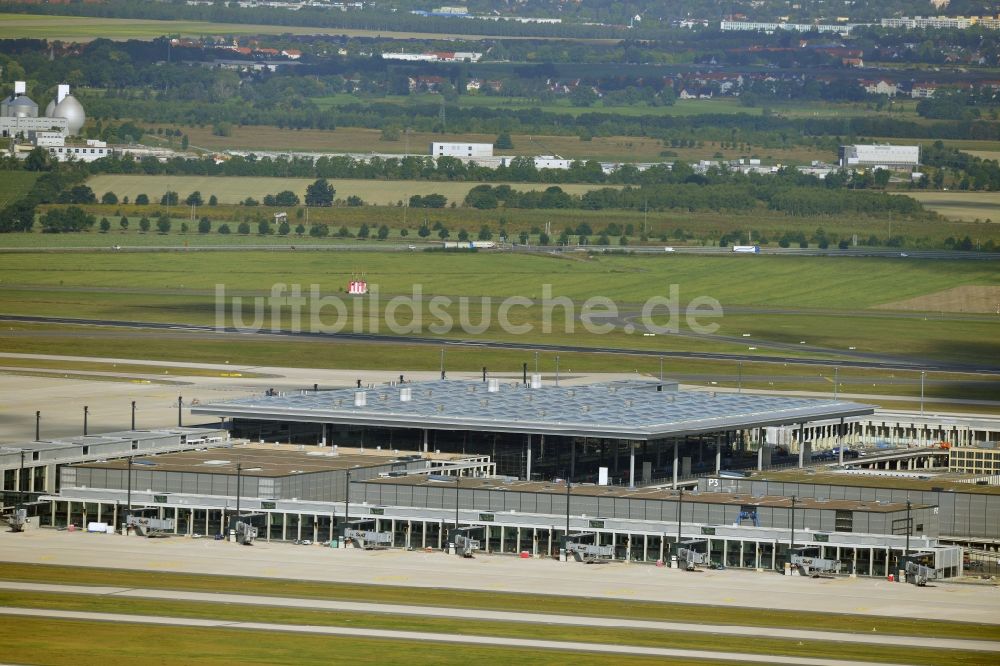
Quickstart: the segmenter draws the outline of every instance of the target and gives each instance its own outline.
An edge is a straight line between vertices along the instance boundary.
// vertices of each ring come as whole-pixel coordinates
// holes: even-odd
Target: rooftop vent
[[[408,387],[400,388],[400,393],[399,397],[401,402],[408,402],[412,401],[412,388]]]
[[[499,392],[500,388],[500,383],[499,379],[495,378],[489,378],[488,381],[488,393],[495,393]]]
[[[354,394],[354,407],[363,407],[367,405],[367,395],[366,391],[356,391]]]
[[[541,388],[542,384],[541,374],[531,374],[531,380],[530,387],[533,389],[537,389]]]

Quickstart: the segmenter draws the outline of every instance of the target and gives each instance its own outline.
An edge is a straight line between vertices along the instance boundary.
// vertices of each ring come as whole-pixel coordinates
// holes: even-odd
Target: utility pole
[[[241,461],[238,459],[236,468],[237,474],[236,503],[236,520],[239,521],[240,519],[240,514],[241,482]]]
[[[563,549],[565,561],[569,562],[568,546],[570,530],[570,510],[571,488],[571,481],[567,473],[566,484],[566,525],[563,543]]]
[[[136,401],[132,400],[131,403],[131,430],[135,431],[136,425],[135,417],[136,405]]]
[[[182,427],[182,396],[178,396],[177,410],[178,410],[177,417],[178,415],[178,427]]]
[[[797,498],[794,494],[791,498],[791,531],[789,553],[789,562],[791,557],[791,553],[794,549],[795,533],[795,509]]]
[[[677,534],[677,538],[675,546],[675,554],[679,554],[679,547],[682,537],[682,519],[683,497],[683,488],[678,488],[679,495],[678,504]]]
[[[89,407],[84,405],[84,414],[83,431],[83,435],[87,437],[88,431],[88,421]]]
[[[36,419],[35,438],[35,442],[40,441],[40,411],[36,411]]]
[[[921,386],[920,405],[920,413],[922,417],[924,414],[924,386],[926,371],[921,371],[921,381],[920,388]]]

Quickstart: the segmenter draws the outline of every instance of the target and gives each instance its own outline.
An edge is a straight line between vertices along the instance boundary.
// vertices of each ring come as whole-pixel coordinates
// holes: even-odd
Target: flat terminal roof
[[[908,489],[918,491],[932,491],[937,487],[949,492],[957,492],[979,494],[1000,495],[1000,486],[982,485],[963,482],[961,480],[978,478],[983,475],[965,475],[953,473],[927,473],[928,479],[901,476],[867,475],[858,473],[846,474],[829,471],[821,471],[809,472],[797,469],[755,472],[747,479],[812,484],[894,489]]]
[[[399,477],[372,479],[358,482],[365,483],[422,487],[456,488],[464,490],[489,490],[560,495],[567,494],[564,482],[508,481],[502,478],[481,478],[455,477],[445,480],[438,480],[422,475],[408,475]],[[602,486],[591,484],[580,484],[571,486],[570,496],[589,497],[609,497],[627,499],[668,501],[675,502],[679,500],[677,491],[655,487],[641,487],[633,489],[617,486]],[[683,498],[684,503],[721,504],[739,506],[749,505],[773,508],[791,508],[791,498],[781,496],[755,496],[745,493],[714,493],[685,491]],[[883,513],[906,510],[906,504],[902,502],[880,504],[873,501],[835,500],[821,501],[810,498],[799,498],[796,502],[796,509],[815,509],[865,511]],[[932,505],[914,504],[910,508],[926,508]]]
[[[460,454],[417,454],[410,452],[375,451],[362,453],[357,450],[339,450],[335,455],[331,448],[311,447],[302,450],[297,446],[267,446],[249,445],[235,447],[162,454],[151,456],[136,456],[133,460],[133,471],[183,472],[232,475],[237,474],[237,463],[241,466],[241,474],[251,477],[282,477],[305,473],[323,472],[386,465],[410,455],[417,455],[424,459],[451,460],[468,458]],[[91,462],[72,465],[78,467],[124,470],[128,468],[128,459],[117,459],[103,462]]]
[[[74,436],[48,440],[22,442],[0,446],[0,451],[45,450],[127,441],[140,441],[180,435],[197,436],[202,436],[225,431],[219,428],[168,428],[152,430],[130,430],[110,432],[84,436]]]
[[[542,434],[644,440],[676,436],[867,415],[875,412],[872,405],[825,399],[683,390],[676,390],[674,382],[664,383],[659,391],[655,381],[636,381],[576,386],[543,385],[539,388],[529,388],[518,382],[500,382],[496,392],[489,392],[487,383],[475,381],[443,380],[363,389],[345,389],[254,397],[192,407],[192,413],[220,417],[343,424],[347,425]],[[356,394],[364,393],[364,405],[356,404]],[[410,400],[404,400],[402,391],[409,389]]]

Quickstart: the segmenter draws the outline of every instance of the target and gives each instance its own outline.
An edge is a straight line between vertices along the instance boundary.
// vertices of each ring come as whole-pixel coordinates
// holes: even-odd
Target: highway
[[[269,329],[243,329],[162,322],[138,322],[102,319],[81,319],[58,317],[1,314],[0,321],[152,330],[208,334],[222,336],[261,336],[321,340],[333,342],[362,342],[431,345],[439,347],[444,345],[558,353],[590,353],[703,360],[777,363],[795,365],[892,370],[955,372],[969,372],[991,374],[1000,374],[1000,367],[994,359],[975,365],[945,361],[902,359],[873,355],[863,359],[829,359],[789,356],[686,351],[641,350],[612,347],[546,344],[534,342],[521,343],[509,341],[446,339],[422,336],[390,335],[363,333],[326,333],[283,331],[274,332]],[[837,353],[827,349],[825,353]]]

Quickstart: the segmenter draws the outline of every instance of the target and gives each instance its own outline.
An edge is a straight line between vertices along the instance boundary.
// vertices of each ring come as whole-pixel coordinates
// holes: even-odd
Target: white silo
[[[50,117],[66,118],[68,133],[74,135],[79,134],[85,122],[86,118],[83,107],[80,103],[73,95],[69,93],[69,86],[65,84],[59,84],[57,91],[57,96],[53,101],[51,114],[47,111],[46,115]]]

